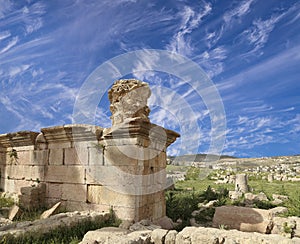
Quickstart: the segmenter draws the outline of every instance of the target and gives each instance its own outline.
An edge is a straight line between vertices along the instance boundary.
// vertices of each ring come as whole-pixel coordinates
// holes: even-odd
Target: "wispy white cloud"
[[[0,33],[0,41],[5,39],[11,36],[11,33],[8,31],[3,31],[1,32]]]
[[[261,62],[248,67],[246,70],[242,70],[241,72],[230,77],[220,83],[216,84],[219,90],[224,92],[227,90],[236,88],[247,83],[251,81],[253,83],[261,77],[266,78],[277,73],[278,72],[282,72],[288,68],[294,66],[300,62],[300,45],[291,48],[283,51],[269,58],[265,59]],[[280,82],[272,85],[274,86],[268,90],[272,91],[277,90],[279,85],[280,87]],[[286,80],[282,80],[282,85],[286,86]]]
[[[12,67],[10,68],[9,72],[9,76],[11,77],[16,76],[16,75],[28,70],[30,67],[31,66],[27,64],[25,65],[18,66]]]
[[[187,56],[191,55],[194,48],[191,40],[189,34],[194,30],[198,28],[203,18],[208,15],[211,11],[212,9],[211,4],[207,3],[205,3],[203,9],[199,12],[198,13],[190,7],[189,6],[185,6],[183,10],[179,12],[180,18],[181,18],[181,22],[178,28],[178,30],[174,35],[171,40],[170,44],[167,45],[167,49],[173,52],[176,52],[181,54]]]
[[[209,49],[216,45],[223,36],[226,35],[233,26],[237,26],[241,24],[243,17],[250,13],[251,11],[251,5],[256,1],[254,0],[246,0],[242,1],[239,1],[237,5],[231,9],[226,11],[222,16],[215,20],[214,26],[210,26],[209,31],[206,32],[204,39]]]
[[[251,5],[255,0],[244,0],[239,2],[238,6],[237,6],[231,10],[225,13],[223,17],[224,20],[227,25],[231,24],[232,21],[236,18],[240,18],[245,15],[249,13]]]
[[[295,116],[286,118],[281,116],[277,114],[273,116],[262,116],[258,113],[254,115],[249,115],[247,114],[238,116],[236,119],[231,119],[228,124],[230,127],[227,134],[227,141],[225,146],[225,150],[233,150],[239,152],[246,150],[252,149],[258,146],[267,145],[270,143],[288,143],[294,140],[290,135],[294,135],[296,138],[300,130],[300,114],[296,114]],[[256,154],[250,153],[246,156],[252,156]]]
[[[17,35],[16,37],[13,37],[5,47],[0,50],[0,54],[2,54],[6,52],[16,45],[19,39]]]
[[[13,4],[12,3],[10,0],[0,0],[0,19],[5,17],[7,13],[11,10]]]
[[[274,29],[277,22],[280,21],[285,14],[276,14],[278,15],[274,15],[270,18],[265,20],[258,19],[253,21],[253,25],[248,29],[244,31],[241,35],[245,37],[253,46],[254,48],[249,52],[245,55],[253,54],[259,51],[260,51],[259,54],[262,54],[261,48],[267,43],[270,34],[273,30]]]
[[[201,66],[207,72],[208,76],[212,78],[213,77],[223,72],[224,68],[224,61],[227,57],[227,50],[224,46],[220,46],[210,50],[208,50],[199,55],[194,58]]]

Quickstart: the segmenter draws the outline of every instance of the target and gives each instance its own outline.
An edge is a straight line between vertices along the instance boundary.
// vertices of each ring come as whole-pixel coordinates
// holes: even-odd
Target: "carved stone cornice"
[[[39,133],[30,131],[19,131],[19,132],[3,134],[0,135],[0,147],[5,148],[12,147],[31,146],[35,145],[35,140]]]
[[[86,141],[97,140],[101,137],[103,129],[102,127],[93,125],[77,124],[68,124],[70,125],[57,126],[45,128],[42,128],[41,131],[42,132],[47,143],[67,142],[82,141]]]

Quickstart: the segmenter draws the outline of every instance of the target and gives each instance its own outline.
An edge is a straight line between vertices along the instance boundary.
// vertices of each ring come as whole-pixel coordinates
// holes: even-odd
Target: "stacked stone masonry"
[[[0,135],[0,161],[1,187],[2,191],[20,195],[20,203],[35,204],[33,200],[20,191],[26,187],[31,187],[43,184],[45,188],[44,199],[45,206],[50,206],[60,201],[67,210],[73,211],[89,210],[106,211],[113,208],[121,219],[130,219],[136,221],[147,218],[154,220],[165,216],[165,205],[164,190],[166,186],[166,148],[175,141],[179,134],[156,125],[145,119],[149,113],[148,106],[144,109],[139,107],[139,112],[134,115],[142,117],[123,118],[120,124],[114,121],[114,125],[109,129],[105,129],[98,126],[76,124],[43,128],[40,133],[25,131]],[[146,84],[142,83],[143,91],[147,91],[146,98],[150,96],[149,90],[144,88]],[[131,104],[135,97],[130,95]],[[110,94],[111,99],[114,95],[113,90]],[[114,97],[114,102],[119,100]]]

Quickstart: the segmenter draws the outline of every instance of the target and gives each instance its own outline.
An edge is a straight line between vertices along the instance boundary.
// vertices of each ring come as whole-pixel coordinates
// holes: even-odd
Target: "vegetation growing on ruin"
[[[6,207],[10,207],[14,205],[14,200],[12,198],[4,197],[1,196],[0,199],[0,208]]]
[[[171,218],[175,222],[180,219],[182,222],[178,225],[176,229],[179,230],[183,229],[186,226],[190,226],[190,220],[191,216],[194,211],[199,209],[199,203],[207,203],[213,200],[217,200],[214,205],[219,206],[226,204],[228,196],[228,190],[220,187],[217,191],[213,191],[209,185],[205,191],[197,191],[193,189],[189,191],[180,190],[168,191],[166,195],[167,212],[167,216]],[[202,222],[204,223],[208,221],[212,220],[214,213],[214,208],[209,208],[211,209],[206,209],[197,214],[195,218],[198,222]]]
[[[121,223],[116,217],[112,210],[109,219],[103,222],[103,218],[97,217],[93,220],[89,219],[90,220],[83,220],[74,225],[67,227],[61,227],[53,229],[47,233],[33,232],[27,232],[17,237],[10,234],[5,236],[0,239],[0,244],[58,244],[56,243],[63,244],[72,244],[79,243],[82,239],[86,232],[110,226],[117,226]]]
[[[167,208],[167,215],[175,222],[180,219],[182,222],[177,228],[179,230],[186,226],[190,225],[190,221],[192,212],[199,209],[199,203],[206,203],[212,200],[218,200],[213,206],[230,205],[245,206],[244,196],[242,196],[236,200],[231,200],[228,195],[228,190],[234,190],[234,184],[227,183],[221,184],[215,184],[215,177],[222,172],[218,170],[211,171],[206,177],[201,177],[201,169],[194,167],[185,167],[186,174],[185,176],[185,180],[176,182],[175,186],[175,190],[167,192],[166,196]],[[285,181],[285,182],[275,180],[269,183],[266,179],[262,180],[262,175],[249,174],[248,183],[253,194],[257,194],[261,192],[265,193],[269,201],[261,201],[257,200],[253,202],[254,207],[262,209],[269,209],[278,206],[283,206],[288,208],[288,212],[282,215],[285,216],[296,216],[300,217],[300,182]],[[209,221],[213,217],[214,211],[213,209],[202,211],[199,216],[194,216],[198,223],[204,223]],[[272,196],[274,194],[284,195],[288,196],[288,200],[279,205],[275,205],[270,201],[274,200]],[[176,171],[176,166],[172,166],[172,171]],[[183,166],[177,166],[180,167],[180,172],[183,172]]]

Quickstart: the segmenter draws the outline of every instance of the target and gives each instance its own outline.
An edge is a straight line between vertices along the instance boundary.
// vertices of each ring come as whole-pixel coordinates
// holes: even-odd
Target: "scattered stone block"
[[[229,191],[229,195],[230,199],[234,201],[234,200],[238,200],[241,196],[242,198],[243,193],[241,192],[233,191]]]
[[[22,212],[22,211],[17,205],[13,205],[13,206],[10,211],[9,214],[8,219],[12,221],[21,216]]]
[[[223,225],[230,229],[235,229],[247,232],[270,233],[272,226],[272,213],[268,210],[244,207],[230,206],[220,206],[222,207],[217,207],[213,218],[213,226],[218,228],[219,226]]]
[[[174,229],[174,224],[172,220],[173,219],[168,218],[170,217],[164,216],[166,217],[161,218],[153,223],[155,224],[162,227],[164,229],[169,230]]]
[[[284,201],[285,201],[289,199],[288,196],[284,195],[274,194],[272,194],[272,198],[275,200],[278,199]]]
[[[139,222],[135,223],[131,226],[130,226],[129,230],[132,231],[148,230],[161,229],[161,226],[155,225],[149,220],[144,219]]]
[[[40,215],[40,219],[44,219],[48,218],[52,215],[56,213],[57,213],[58,209],[61,204],[61,202],[59,202],[54,205],[54,206],[47,210],[43,212],[41,216]]]
[[[46,186],[44,183],[40,183],[38,186],[34,187],[22,187],[21,190],[21,194],[23,194],[19,196],[19,205],[24,209],[37,209],[43,207],[44,207],[45,203],[46,190]]]
[[[277,216],[281,214],[284,214],[288,212],[288,209],[286,207],[280,206],[278,207],[276,207],[269,210],[271,212],[273,216]]]
[[[240,192],[241,192],[245,193],[249,191],[248,180],[247,175],[245,174],[237,174],[236,176],[235,187],[235,191]]]
[[[88,231],[84,236],[83,241],[82,239],[81,244],[101,243],[120,243],[122,239],[123,240],[124,240],[126,235],[129,233],[128,230],[126,230],[114,227],[106,227],[104,228],[92,231]]]
[[[165,237],[165,244],[175,244],[176,239],[176,235],[179,233],[175,230],[170,230]]]
[[[264,194],[266,193],[260,192],[257,196],[257,200],[262,201],[268,201],[268,199],[266,195]]]
[[[163,229],[156,229],[151,232],[151,241],[155,244],[164,244],[165,242],[165,236],[166,236],[168,231]]]
[[[281,217],[274,217],[273,220],[273,228],[271,232],[271,234],[279,234],[286,237],[291,238],[292,236],[292,234],[296,228],[296,222],[295,220]]]

